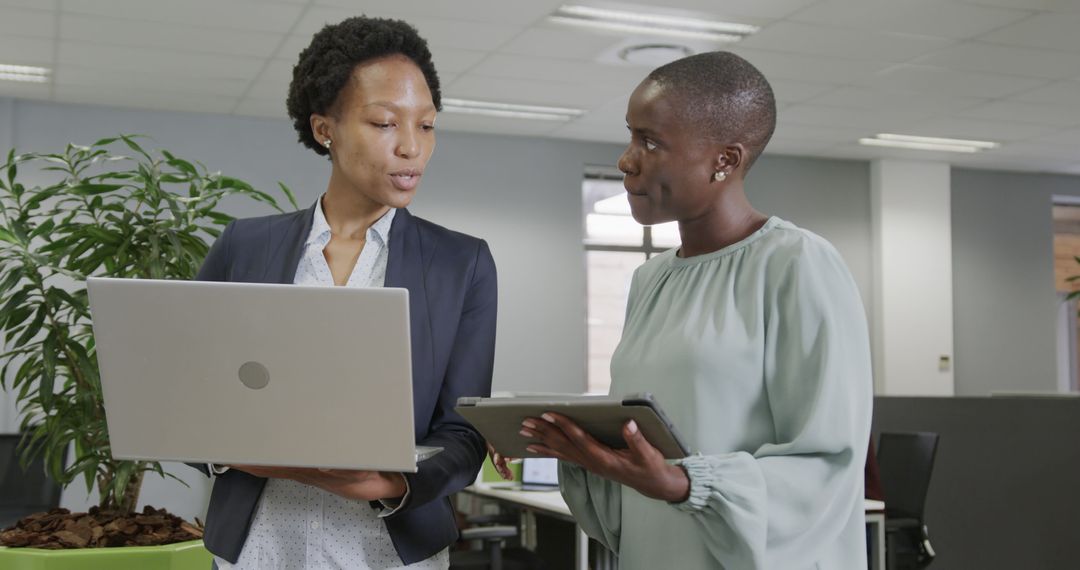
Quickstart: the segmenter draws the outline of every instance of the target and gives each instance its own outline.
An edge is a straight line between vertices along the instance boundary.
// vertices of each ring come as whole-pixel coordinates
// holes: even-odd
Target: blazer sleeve
[[[229,239],[235,222],[230,222],[223,231],[220,237],[213,243],[194,280],[199,281],[225,281],[226,277],[229,258]],[[188,463],[187,465],[197,469],[207,476],[211,475],[208,465],[204,463]]]
[[[393,518],[418,506],[459,491],[473,482],[486,455],[486,444],[480,433],[454,410],[458,398],[464,396],[490,396],[494,357],[497,305],[497,278],[495,265],[487,244],[481,240],[477,249],[473,275],[465,295],[461,316],[429,432],[418,444],[444,448],[442,452],[420,463],[416,473],[404,473],[409,489],[407,501],[386,518]]]

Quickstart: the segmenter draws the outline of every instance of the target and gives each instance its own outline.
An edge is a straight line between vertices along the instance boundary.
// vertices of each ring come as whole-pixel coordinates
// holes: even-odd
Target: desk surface
[[[515,483],[495,483],[493,484],[474,485],[465,489],[465,491],[481,496],[512,502],[566,518],[573,519],[569,509],[558,491],[524,491],[515,488]],[[864,499],[864,509],[867,514],[878,513],[883,513],[885,507],[884,502],[870,499]]]

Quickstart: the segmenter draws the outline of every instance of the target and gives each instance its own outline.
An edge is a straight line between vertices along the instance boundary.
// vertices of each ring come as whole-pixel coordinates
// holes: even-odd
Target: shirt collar
[[[305,246],[315,245],[324,246],[330,241],[331,231],[321,205],[322,195],[316,202],[311,230],[305,242]],[[374,234],[383,245],[388,244],[391,225],[396,213],[396,208],[391,208],[369,228],[368,235]]]

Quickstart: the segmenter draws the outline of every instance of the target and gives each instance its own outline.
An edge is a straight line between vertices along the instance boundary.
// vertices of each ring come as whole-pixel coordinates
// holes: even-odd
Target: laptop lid
[[[393,288],[354,288],[287,285],[90,278],[88,285],[112,455],[116,458],[406,471],[416,471],[408,303],[408,290]]]

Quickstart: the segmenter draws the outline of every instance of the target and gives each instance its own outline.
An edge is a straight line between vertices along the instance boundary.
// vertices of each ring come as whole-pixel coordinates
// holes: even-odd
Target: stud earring
[[[721,182],[725,180],[727,175],[724,171],[717,171],[714,175],[714,180],[718,182]]]
[[[326,139],[323,144],[325,148],[329,149],[331,146],[332,141],[330,139]]]

